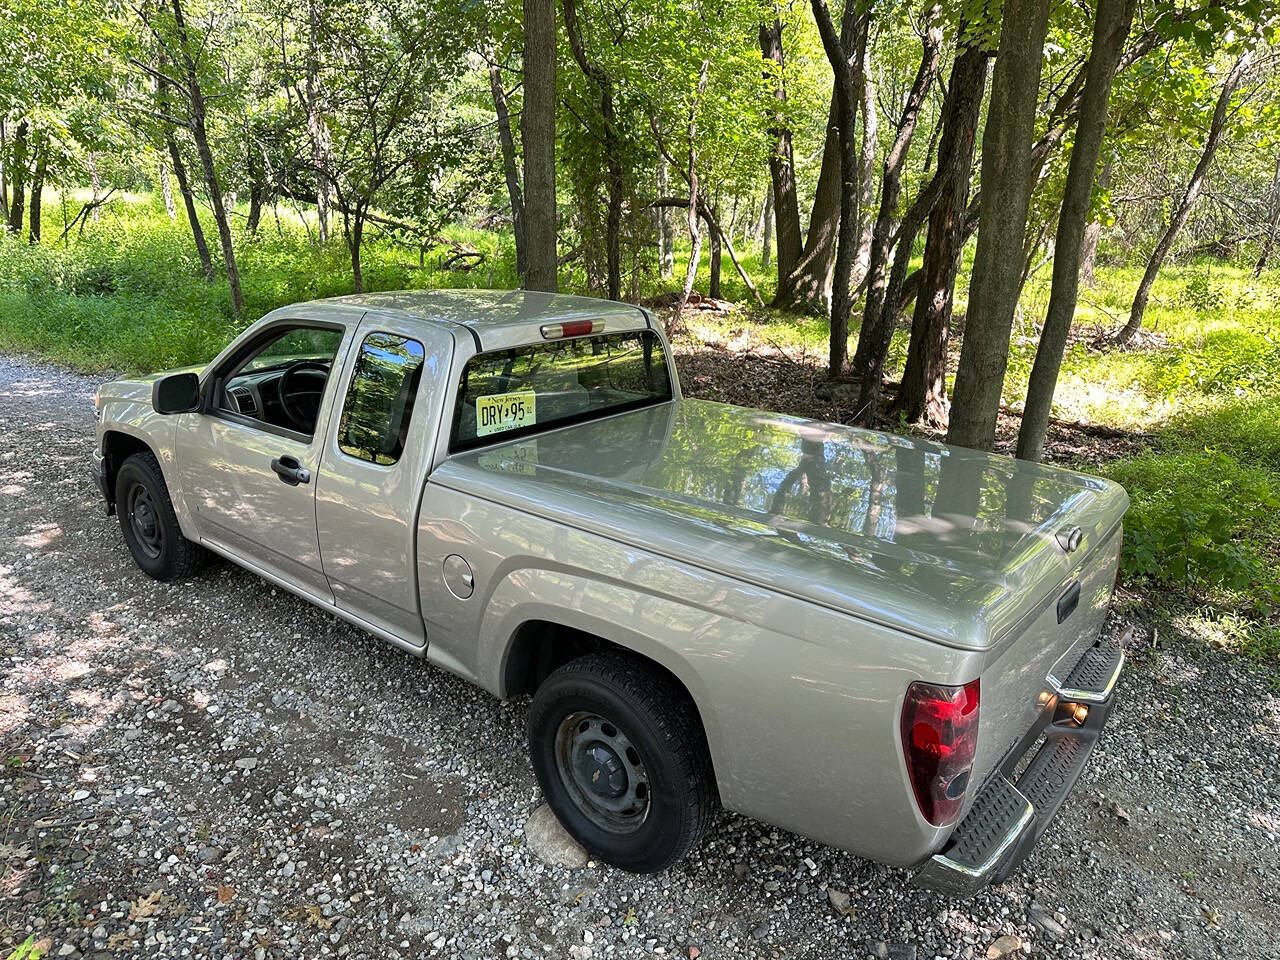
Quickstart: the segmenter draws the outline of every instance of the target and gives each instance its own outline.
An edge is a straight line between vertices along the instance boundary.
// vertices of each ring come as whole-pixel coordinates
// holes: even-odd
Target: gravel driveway
[[[137,570],[87,476],[93,380],[0,356],[0,950],[1,956],[33,935],[52,956],[239,957],[585,957],[659,955],[686,957],[983,957],[1019,952],[1070,957],[1277,957],[1280,848],[1280,673],[1175,639],[1155,650],[1140,627],[1109,733],[1053,831],[1013,879],[967,903],[912,889],[906,875],[735,815],[721,814],[699,851],[667,874],[639,878],[591,863],[573,869],[545,861],[524,828],[540,801],[524,745],[525,702],[504,704],[223,562],[183,585],[156,584]]]

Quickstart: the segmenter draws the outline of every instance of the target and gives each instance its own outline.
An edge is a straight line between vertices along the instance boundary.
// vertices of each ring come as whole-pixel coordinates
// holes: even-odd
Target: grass
[[[1055,400],[1056,416],[1119,428],[1146,437],[1142,452],[1106,462],[1101,470],[1126,486],[1131,496],[1124,561],[1126,582],[1175,612],[1168,621],[1187,636],[1225,638],[1223,646],[1280,659],[1280,428],[1280,270],[1255,281],[1250,270],[1213,261],[1164,269],[1154,289],[1141,346],[1131,350],[1098,349],[1093,343],[1123,322],[1142,267],[1100,268],[1096,287],[1084,291]],[[257,237],[240,236],[238,254],[246,306],[243,318],[233,315],[226,281],[204,282],[184,218],[171,222],[156,197],[126,194],[67,243],[55,242],[61,205],[45,210],[48,239],[38,247],[0,234],[0,350],[33,353],[84,371],[146,372],[208,359],[252,319],[288,303],[351,292],[351,269],[342,243],[316,246],[296,213],[265,217]],[[515,286],[515,247],[509,232],[454,227],[445,231],[445,243],[420,252],[377,233],[364,246],[364,274],[369,290],[457,286]],[[827,319],[786,315],[751,305],[747,289],[725,257],[721,295],[744,306],[728,314],[699,314],[690,320],[689,342],[712,343],[731,349],[771,347],[821,364],[827,353]],[[1004,400],[1015,411],[1023,398],[1049,293],[1048,270],[1029,280],[1013,336]],[[453,242],[485,254],[480,266],[467,272],[443,268]],[[772,280],[755,247],[739,252],[766,300],[772,295]],[[684,270],[678,258],[673,281],[646,275],[640,289],[647,296],[674,287]],[[899,330],[890,349],[890,376],[897,376],[905,356],[907,332]],[[957,317],[966,312],[967,262],[957,285]],[[585,279],[576,265],[566,277],[568,289],[583,291]],[[700,265],[697,289],[707,289],[706,259]]]

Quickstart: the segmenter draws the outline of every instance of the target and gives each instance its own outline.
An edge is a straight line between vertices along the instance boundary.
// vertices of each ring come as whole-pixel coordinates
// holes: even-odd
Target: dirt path
[[[524,703],[505,704],[326,615],[224,562],[177,587],[153,583],[135,568],[87,475],[93,381],[15,359],[0,362],[0,956],[33,934],[54,956],[375,957],[458,956],[983,957],[999,936],[1017,936],[1032,955],[1159,958],[1277,956],[1280,891],[1280,673],[1188,647],[1155,651],[1142,639],[1120,689],[1121,703],[1096,759],[1039,852],[1008,882],[964,904],[912,889],[905,874],[733,815],[722,814],[701,850],[668,874],[643,879],[593,865],[574,870],[544,863],[529,850],[522,827],[539,800],[523,741]],[[852,893],[848,916],[832,908],[830,890]]]

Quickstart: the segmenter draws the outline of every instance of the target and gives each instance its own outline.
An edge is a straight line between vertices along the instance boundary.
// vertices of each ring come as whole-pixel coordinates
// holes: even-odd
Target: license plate
[[[476,398],[476,436],[482,437],[530,426],[536,424],[536,394],[532,391],[525,391],[481,396]]]

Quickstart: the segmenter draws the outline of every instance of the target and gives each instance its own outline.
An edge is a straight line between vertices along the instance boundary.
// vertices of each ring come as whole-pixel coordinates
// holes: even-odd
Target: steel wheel
[[[649,779],[641,755],[626,734],[609,720],[593,713],[579,711],[567,715],[557,729],[555,748],[556,768],[573,803],[586,818],[601,829],[618,834],[631,833],[644,824],[650,809],[651,799]]]
[[[128,523],[136,541],[138,549],[149,559],[155,560],[160,557],[164,544],[163,530],[156,504],[147,488],[140,482],[129,488],[126,506]]]

